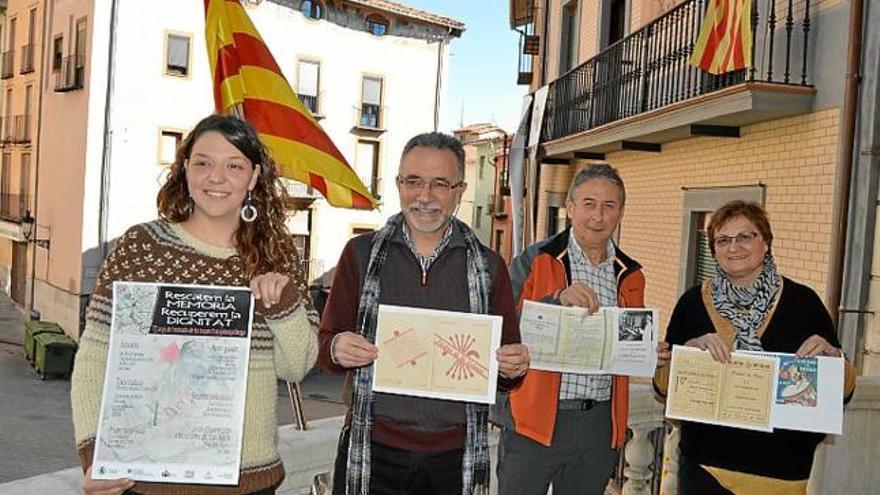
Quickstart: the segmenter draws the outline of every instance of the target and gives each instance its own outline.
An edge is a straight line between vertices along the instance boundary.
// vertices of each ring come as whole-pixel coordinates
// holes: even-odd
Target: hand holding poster
[[[658,337],[657,324],[659,312],[655,309],[631,308],[602,308],[594,314],[588,314],[584,308],[560,306],[524,300],[520,327],[523,343],[529,347],[531,368],[553,371],[587,374],[614,374],[649,377],[653,375],[657,360],[656,350]]]
[[[139,481],[233,485],[238,482],[246,384],[250,345],[253,301],[250,291],[245,288],[115,282],[113,286],[113,311],[108,359],[92,471],[93,479],[128,478]]]

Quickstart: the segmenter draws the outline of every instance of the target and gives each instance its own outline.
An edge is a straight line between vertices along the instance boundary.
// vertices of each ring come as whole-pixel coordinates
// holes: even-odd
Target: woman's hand
[[[365,366],[371,364],[378,356],[378,348],[361,335],[350,331],[346,331],[338,334],[334,337],[331,343],[331,356],[334,362],[346,368],[352,368]]]
[[[90,465],[84,476],[83,490],[86,495],[120,495],[134,486],[135,482],[128,479],[106,480],[93,480],[91,477],[92,468]]]
[[[842,357],[842,352],[840,349],[833,346],[821,336],[814,334],[804,341],[795,354],[799,357],[810,357],[822,355],[823,356]]]
[[[250,282],[250,288],[255,299],[263,302],[263,306],[267,309],[280,301],[284,289],[290,280],[289,276],[274,272],[269,272],[254,277]]]
[[[711,332],[695,338],[688,340],[685,345],[709,351],[715,361],[722,363],[730,363],[731,352],[727,345],[717,333]]]
[[[664,341],[659,341],[656,350],[657,354],[657,368],[661,368],[669,364],[671,357],[672,353],[671,348],[668,342]]]
[[[525,374],[529,367],[530,362],[528,348],[523,344],[507,344],[499,347],[496,353],[496,358],[498,362],[498,368],[499,374],[508,379],[517,378]]]

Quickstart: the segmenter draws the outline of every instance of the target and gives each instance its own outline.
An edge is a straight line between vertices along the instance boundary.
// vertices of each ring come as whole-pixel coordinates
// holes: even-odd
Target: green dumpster
[[[73,360],[76,349],[76,344],[71,338],[64,334],[46,333],[40,333],[35,336],[34,365],[43,380],[49,375],[69,377],[72,370]]]
[[[61,334],[65,333],[57,323],[46,321],[33,320],[25,322],[25,344],[24,346],[26,358],[33,363],[34,359],[35,340],[35,336],[42,333],[48,333]]]

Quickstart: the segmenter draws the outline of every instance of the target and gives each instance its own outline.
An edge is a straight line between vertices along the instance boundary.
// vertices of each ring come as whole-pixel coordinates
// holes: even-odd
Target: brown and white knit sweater
[[[109,343],[113,281],[153,282],[231,286],[247,286],[249,282],[244,266],[234,250],[210,246],[190,235],[180,225],[158,220],[132,227],[120,239],[104,263],[87,311],[85,331],[80,341],[72,378],[71,399],[77,449],[85,470],[91,465]],[[276,377],[297,382],[309,371],[317,357],[317,315],[308,296],[306,281],[298,262],[288,271],[291,278],[282,295],[282,300],[266,311],[258,300],[255,305],[245,408],[240,485],[228,487],[197,485],[138,483],[132,490],[145,494],[243,494],[279,486],[285,474],[277,450]]]

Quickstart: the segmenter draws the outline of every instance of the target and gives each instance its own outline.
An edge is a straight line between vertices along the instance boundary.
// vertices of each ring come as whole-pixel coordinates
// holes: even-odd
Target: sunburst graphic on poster
[[[493,403],[497,381],[497,364],[495,352],[500,344],[501,318],[496,316],[380,305],[376,341],[379,351],[374,370],[374,391],[467,401]]]

